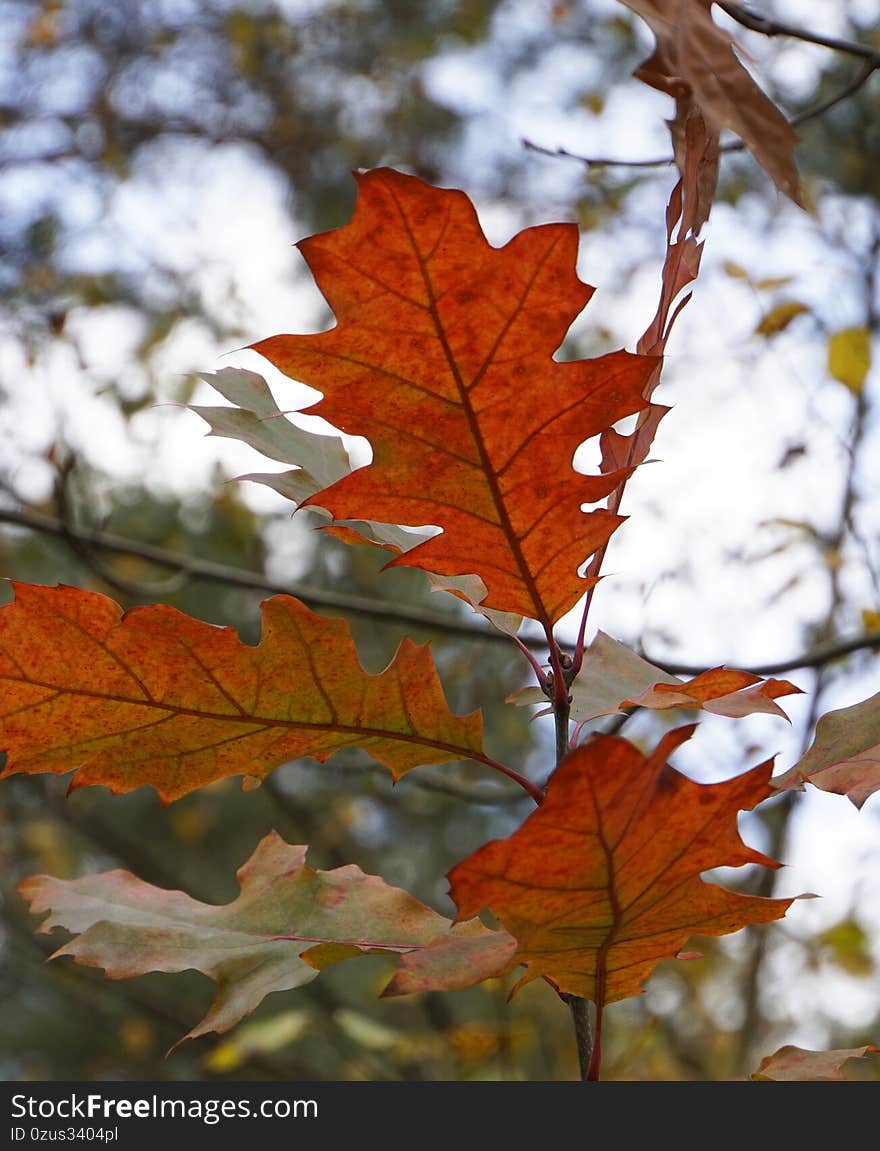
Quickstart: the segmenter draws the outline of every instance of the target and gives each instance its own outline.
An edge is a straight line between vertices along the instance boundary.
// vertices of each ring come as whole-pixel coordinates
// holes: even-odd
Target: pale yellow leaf
[[[778,304],[765,314],[755,329],[756,334],[767,337],[779,334],[787,328],[794,318],[810,310],[803,303],[793,300],[787,300]]]
[[[860,392],[871,366],[871,354],[870,333],[866,327],[844,329],[835,333],[830,337],[828,347],[828,371],[833,378],[843,384],[857,396]]]

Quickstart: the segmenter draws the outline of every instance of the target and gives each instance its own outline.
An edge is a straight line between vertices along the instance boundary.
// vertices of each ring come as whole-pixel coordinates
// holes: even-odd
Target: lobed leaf
[[[361,667],[346,623],[316,615],[291,596],[276,596],[262,603],[263,637],[256,647],[241,643],[235,631],[194,620],[163,604],[125,612],[114,602],[99,594],[67,587],[51,588],[15,583],[15,601],[0,610],[0,745],[9,755],[4,774],[76,771],[71,787],[102,783],[118,794],[148,783],[168,802],[214,781],[238,774],[261,779],[281,763],[304,755],[323,761],[342,747],[358,746],[389,769],[396,779],[417,765],[471,758],[496,766],[481,751],[481,720],[478,712],[461,718],[449,711],[429,650],[404,639],[391,664],[376,676]]]
[[[241,369],[227,368],[215,373],[199,373],[201,377],[235,406],[189,405],[191,409],[209,424],[211,435],[240,440],[269,458],[295,466],[292,470],[281,473],[253,473],[242,477],[271,487],[298,504],[351,471],[351,465],[347,451],[340,437],[316,434],[294,425],[279,408],[264,378],[257,373]]]
[[[284,373],[324,393],[314,411],[345,432],[368,437],[374,460],[306,501],[328,509],[334,518],[439,527],[442,531],[391,561],[443,576],[479,575],[488,591],[481,606],[536,619],[548,628],[571,608],[590,584],[577,570],[611,535],[622,519],[601,508],[583,514],[582,506],[607,498],[627,473],[618,470],[589,477],[574,471],[572,461],[579,444],[647,405],[643,393],[656,368],[657,358],[616,352],[591,361],[557,362],[551,357],[592,292],[575,274],[577,228],[571,223],[528,228],[499,250],[486,242],[470,200],[460,191],[438,189],[388,168],[358,175],[359,194],[353,218],[345,227],[307,239],[299,246],[337,318],[337,327],[315,335],[278,335],[253,346]]]
[[[62,926],[76,936],[56,950],[52,957],[69,956],[82,965],[102,968],[111,979],[123,979],[151,972],[201,971],[217,983],[217,993],[206,1015],[184,1038],[193,1038],[211,1031],[225,1032],[254,1010],[268,993],[301,987],[314,979],[323,963],[313,964],[308,955],[319,947],[338,947],[337,959],[365,953],[403,954],[454,934],[456,939],[481,941],[499,935],[477,923],[451,929],[450,921],[404,892],[350,864],[330,871],[315,871],[305,864],[307,847],[288,845],[273,831],[260,842],[250,859],[237,872],[241,892],[233,902],[219,907],[200,902],[182,892],[159,889],[120,869],[71,881],[33,875],[18,886],[34,914],[49,913],[38,930],[46,934]],[[464,987],[474,971],[459,973]],[[487,976],[477,974],[474,983]]]
[[[781,917],[793,900],[763,898],[729,891],[700,878],[704,870],[755,863],[774,868],[779,864],[744,844],[737,831],[737,812],[750,809],[771,794],[769,762],[721,784],[699,785],[667,766],[667,756],[693,732],[692,726],[668,733],[649,757],[623,738],[598,736],[568,755],[551,778],[543,804],[507,839],[490,842],[453,868],[448,877],[461,921],[488,907],[519,944],[511,962],[527,965],[523,983],[545,976],[561,991],[593,1000],[597,1007],[638,993],[644,980],[663,959],[675,957],[692,934],[721,935]]]

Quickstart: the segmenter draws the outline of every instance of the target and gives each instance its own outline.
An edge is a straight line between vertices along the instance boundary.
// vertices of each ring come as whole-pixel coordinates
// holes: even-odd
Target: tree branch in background
[[[74,539],[90,548],[140,558],[196,579],[249,590],[294,595],[309,607],[338,609],[341,613],[402,624],[407,624],[472,641],[510,644],[510,638],[504,633],[438,612],[403,607],[357,596],[272,580],[262,574],[186,555],[116,534],[90,529],[69,526],[56,517],[36,511],[0,508],[0,522],[60,538],[71,544]],[[842,640],[825,643],[788,659],[743,668],[757,675],[773,675],[800,668],[820,667],[860,650],[880,650],[880,631],[868,631]],[[648,660],[671,674],[695,675],[705,671],[707,665],[679,662],[642,654]],[[543,650],[546,646],[542,637],[523,637],[522,642],[532,650]]]
[[[855,77],[835,93],[818,104],[792,117],[789,122],[792,127],[797,127],[821,116],[859,91],[876,71],[880,70],[880,53],[867,45],[835,37],[829,37],[751,13],[737,3],[719,3],[719,7],[745,28],[770,38],[783,36],[823,47],[862,59],[864,64]],[[646,169],[668,167],[676,162],[672,155],[639,159],[631,159],[602,156],[586,156],[561,147],[555,148],[544,147],[528,139],[522,139],[523,147],[543,155],[573,160],[591,167],[619,167],[633,169]],[[743,141],[735,140],[721,145],[720,152],[724,154],[735,154],[746,150]]]
[[[872,62],[874,67],[880,67],[880,54],[868,46],[853,41],[812,32],[806,29],[751,12],[743,5],[725,0],[716,0],[717,6],[743,27],[770,38],[781,36],[828,48],[834,51],[856,56]]]

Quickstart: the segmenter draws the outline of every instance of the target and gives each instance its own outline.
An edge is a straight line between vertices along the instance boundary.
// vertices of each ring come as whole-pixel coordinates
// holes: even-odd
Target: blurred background
[[[199,0],[7,0],[0,9],[0,575],[95,588],[129,606],[159,600],[257,639],[259,603],[271,586],[325,588],[463,618],[414,571],[380,572],[381,558],[315,534],[311,520],[269,489],[233,477],[272,466],[245,445],[213,437],[188,403],[223,403],[196,373],[237,365],[263,372],[285,410],[309,397],[242,346],[277,332],[321,330],[331,320],[293,244],[307,234],[344,224],[354,203],[353,169],[388,164],[469,193],[494,244],[530,223],[573,219],[582,230],[580,276],[599,289],[561,353],[583,357],[634,344],[654,312],[664,249],[664,205],[676,179],[670,165],[590,164],[551,152],[632,162],[668,156],[669,101],[629,75],[651,47],[650,33],[615,0]],[[782,200],[746,154],[726,156],[695,297],[678,322],[659,399],[674,406],[623,504],[630,518],[613,540],[591,622],[659,662],[747,667],[792,659],[827,644],[880,631],[878,373],[869,365],[880,322],[880,123],[877,73],[827,112],[803,122],[798,152],[808,212]],[[471,765],[419,769],[392,790],[388,774],[365,758],[339,755],[327,764],[290,763],[247,794],[231,779],[163,809],[149,789],[113,799],[100,787],[65,796],[65,779],[12,777],[0,786],[0,1076],[7,1079],[576,1079],[569,1015],[545,985],[532,984],[509,1005],[507,979],[461,993],[378,1001],[389,967],[378,957],[341,964],[301,991],[270,997],[244,1026],[167,1051],[209,1003],[211,986],[198,974],[112,982],[66,961],[44,963],[54,941],[37,935],[14,884],[35,871],[67,877],[115,866],[214,903],[236,896],[235,872],[269,828],[311,846],[312,867],[354,862],[449,912],[444,872],[487,839],[513,830],[532,805]],[[642,996],[609,1009],[604,1078],[723,1079],[745,1075],[780,1044],[846,1048],[880,1040],[880,808],[811,790],[740,819],[746,839],[788,865],[770,878],[753,868],[715,878],[762,893],[820,892],[771,928],[695,943],[703,959],[661,965]],[[514,649],[436,628],[397,625],[362,614],[350,616],[364,666],[380,669],[405,633],[431,642],[452,708],[484,707],[491,753],[543,779],[552,763],[551,731],[503,700],[528,678]],[[738,723],[710,716],[676,762],[693,779],[722,780],[775,753],[780,771],[797,761],[819,715],[880,691],[878,659],[869,643],[840,658],[785,673],[807,693],[786,706],[793,724],[762,716]],[[852,84],[862,64],[844,52],[738,31],[760,81],[789,116],[804,114]],[[873,0],[763,2],[762,12],[880,49],[880,6]],[[189,579],[145,557],[142,544],[247,574]],[[866,371],[841,371],[829,353],[842,337],[868,352]],[[633,718],[624,734],[650,744],[666,719]],[[125,538],[117,551],[95,544],[94,533]]]

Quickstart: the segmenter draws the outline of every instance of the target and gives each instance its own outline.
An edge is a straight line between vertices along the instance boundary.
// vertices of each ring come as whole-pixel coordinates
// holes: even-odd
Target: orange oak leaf
[[[324,397],[311,410],[345,432],[369,438],[374,460],[309,499],[338,519],[440,527],[442,531],[391,561],[443,576],[479,575],[488,591],[480,606],[537,619],[547,629],[574,605],[590,584],[577,573],[583,562],[607,541],[622,519],[602,508],[583,513],[581,505],[600,502],[621,483],[622,471],[588,477],[572,469],[578,445],[647,405],[642,395],[658,361],[620,351],[592,360],[557,362],[552,358],[571,323],[593,293],[576,275],[577,227],[571,223],[528,228],[498,250],[485,240],[471,202],[461,191],[443,190],[387,168],[358,175],[359,196],[350,224],[303,241],[299,246],[338,321],[332,330],[312,335],[279,335],[252,345],[284,373],[321,391]]]
[[[724,127],[735,132],[782,192],[798,204],[798,178],[793,156],[797,135],[780,111],[758,86],[736,56],[733,38],[713,21],[711,14],[712,0],[622,0],[626,5],[642,17],[656,36],[655,52],[635,73],[641,80],[676,99],[676,116],[670,124],[676,158],[684,176],[686,157],[685,135],[692,131],[696,117],[705,122],[717,165],[717,139]],[[711,164],[705,164],[704,219],[707,215],[716,176]]]
[[[880,692],[868,699],[851,706],[829,712],[818,720],[813,744],[798,763],[782,776],[774,780],[775,787],[786,790],[801,790],[806,782],[822,790],[846,796],[860,809],[868,798],[880,789]]]
[[[498,940],[510,950],[511,938],[477,923],[457,926],[407,893],[351,864],[328,871],[316,871],[306,865],[306,846],[289,846],[274,832],[266,836],[237,874],[241,893],[227,906],[208,905],[182,892],[156,888],[122,869],[65,881],[44,875],[26,878],[18,887],[34,914],[49,913],[38,930],[44,934],[62,926],[75,935],[51,957],[70,956],[79,964],[102,968],[110,978],[121,979],[152,972],[202,971],[217,983],[217,993],[206,1016],[183,1038],[193,1038],[210,1031],[225,1032],[257,1007],[268,993],[296,988],[311,982],[328,963],[367,953],[403,956],[449,939],[472,948],[460,952],[465,962],[475,956],[474,943],[491,957],[481,965],[490,975],[500,965],[490,946]],[[469,986],[488,976],[480,973],[479,964],[459,970],[457,986]],[[450,962],[442,974],[449,980],[453,974]],[[323,949],[323,961],[314,962],[314,953]]]
[[[781,917],[793,900],[763,898],[730,891],[701,879],[704,870],[755,863],[770,867],[780,865],[741,842],[737,828],[737,811],[750,809],[771,794],[769,761],[723,784],[699,785],[669,767],[667,758],[695,729],[691,725],[668,733],[649,757],[623,738],[598,736],[568,755],[551,778],[543,804],[508,839],[492,841],[455,866],[449,874],[452,895],[463,921],[488,907],[519,943],[512,961],[528,967],[521,983],[545,976],[561,991],[590,999],[597,1005],[599,1033],[603,1005],[638,993],[644,980],[662,960],[675,957],[692,934],[721,935]]]
[[[516,775],[482,753],[480,714],[458,717],[449,710],[428,649],[404,640],[390,665],[376,676],[360,666],[347,624],[315,615],[292,596],[276,596],[262,604],[263,636],[257,647],[242,643],[235,631],[194,620],[163,604],[126,612],[103,595],[67,587],[52,588],[16,583],[14,602],[0,609],[0,745],[9,755],[4,774],[76,771],[71,787],[102,783],[118,794],[148,783],[168,802],[216,780],[235,775],[262,778],[281,763],[303,755],[323,760],[342,747],[359,746],[390,770],[395,779],[416,766],[470,758]]]
[[[749,1078],[756,1081],[765,1081],[846,1080],[844,1065],[851,1060],[866,1060],[866,1056],[880,1055],[880,1048],[871,1045],[850,1049],[840,1049],[828,1051],[815,1051],[787,1045],[762,1060],[758,1068]],[[877,1068],[875,1078],[880,1076],[880,1060],[867,1060]]]
[[[788,718],[775,700],[788,695],[803,693],[801,689],[785,680],[765,679],[748,672],[720,667],[708,670],[689,680],[680,683],[658,682],[632,698],[621,701],[620,708],[639,706],[652,709],[691,708],[701,709],[732,718],[739,718],[756,713],[766,713]]]

